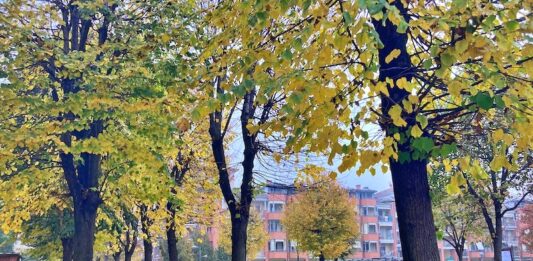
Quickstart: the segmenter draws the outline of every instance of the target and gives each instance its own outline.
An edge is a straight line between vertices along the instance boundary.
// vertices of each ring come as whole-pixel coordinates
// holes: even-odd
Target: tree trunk
[[[402,248],[403,260],[409,261],[428,260],[439,260],[439,253],[436,239],[436,235],[431,206],[431,201],[429,193],[429,186],[427,178],[426,161],[412,161],[408,163],[402,164],[391,159],[391,168],[395,200]]]
[[[458,261],[462,261],[463,259],[463,250],[464,252],[463,248],[455,248],[456,253],[458,257]]]
[[[120,251],[115,253],[114,252],[113,257],[114,261],[120,261],[121,252]]]
[[[132,259],[132,257],[134,253],[134,251],[130,251],[132,252],[125,252],[125,261],[131,261]]]
[[[169,209],[170,213],[169,223],[166,231],[167,237],[167,242],[169,258],[169,261],[178,261],[177,236],[176,238],[176,234],[174,218],[175,216],[175,211],[172,207],[170,202],[167,205],[167,209]]]
[[[141,210],[141,229],[145,236],[143,240],[144,256],[144,261],[152,261],[153,251],[152,239],[151,236],[150,231],[150,227],[152,223],[152,221],[148,216],[147,210],[147,206],[143,204],[140,208]]]
[[[153,251],[153,246],[151,242],[151,239],[145,239],[143,240],[144,254],[144,261],[152,261]]]
[[[401,163],[391,158],[390,162],[402,249],[403,261],[439,260],[439,254],[436,237],[436,231],[433,220],[426,166],[428,160],[418,160],[410,159]],[[397,27],[388,20],[384,23],[380,20],[372,20],[373,24],[383,44],[383,48],[379,49],[379,80],[384,81],[389,78],[395,81],[404,77],[409,81],[412,77],[413,68],[407,48],[408,34],[397,32]],[[410,93],[396,86],[388,87],[389,97],[381,96],[381,110],[383,115],[387,115],[391,107],[396,104],[402,104],[402,100],[406,99]],[[398,132],[407,133],[410,126],[416,125],[416,111],[408,115],[401,115],[407,122],[407,126],[394,128],[389,119],[385,118],[382,127],[385,131],[387,136],[391,137]],[[408,10],[403,6],[402,1],[394,1],[391,5],[395,5],[408,23],[409,19],[407,14]],[[411,154],[409,141],[403,144],[398,144],[398,151]],[[400,55],[391,61],[386,62],[386,57],[395,49],[400,50]]]
[[[248,220],[249,218],[247,213],[240,213],[240,217],[237,218],[235,214],[232,214],[231,222],[232,224],[232,233],[231,237],[232,243],[232,261],[246,261],[246,257],[247,251],[246,253],[247,241],[247,232]]]
[[[502,259],[502,249],[503,241],[502,243],[503,237],[502,219],[501,215],[497,214],[496,214],[495,221],[495,233],[494,237],[492,237],[494,252],[494,261],[501,261]],[[496,209],[496,213],[501,213],[499,212],[501,211],[497,210]]]
[[[62,244],[62,260],[65,261],[72,261],[73,259],[73,239],[70,237],[66,238],[62,238],[61,240]]]
[[[75,230],[73,238],[74,238],[74,248],[73,259],[81,261],[93,261],[93,251],[96,229],[96,220],[98,204],[94,204],[85,200],[82,202],[80,202],[74,206],[74,220]]]

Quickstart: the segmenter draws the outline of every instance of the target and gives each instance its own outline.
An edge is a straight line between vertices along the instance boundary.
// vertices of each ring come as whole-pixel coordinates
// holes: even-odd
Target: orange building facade
[[[353,246],[351,253],[343,260],[350,261],[383,260],[402,260],[398,226],[396,219],[396,212],[392,188],[380,192],[365,187],[358,186],[348,190],[350,197],[354,199],[354,206],[358,214],[354,222],[358,223],[361,230],[360,236]],[[297,193],[296,187],[273,183],[268,183],[264,188],[264,192],[256,196],[253,205],[263,216],[265,228],[269,235],[268,243],[253,261],[300,261],[319,260],[298,249],[297,242],[288,238],[281,223],[281,218],[286,205],[292,201]],[[511,213],[507,213],[504,220],[504,246],[513,249],[513,260],[533,261],[533,252],[523,247],[519,247],[520,209]],[[486,261],[493,260],[493,254],[489,246],[478,243],[467,242],[466,250],[462,260],[469,261]],[[450,261],[458,260],[453,248],[442,240],[439,244],[441,260]]]

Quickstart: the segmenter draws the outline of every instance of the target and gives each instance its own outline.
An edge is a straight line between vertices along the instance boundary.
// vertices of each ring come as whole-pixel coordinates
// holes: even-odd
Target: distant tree
[[[479,208],[492,242],[495,257],[495,261],[500,261],[503,244],[503,218],[505,214],[517,209],[524,200],[531,196],[533,192],[533,157],[530,150],[520,137],[518,140],[510,127],[521,123],[507,115],[507,110],[494,110],[493,116],[489,117],[478,115],[472,118],[473,123],[464,130],[470,134],[464,134],[458,144],[458,151],[441,160],[442,166],[453,172],[446,190],[451,194],[467,193],[473,198]]]
[[[524,226],[525,227],[521,228],[520,235],[520,240],[522,244],[526,245],[526,246],[528,250],[533,249],[533,204],[527,204],[522,210],[520,220],[521,218],[521,222]]]
[[[356,212],[347,192],[332,180],[326,179],[310,185],[297,198],[294,202],[288,204],[283,217],[282,222],[287,231],[288,237],[295,240],[298,244],[299,249],[311,252],[319,257],[320,260],[337,258],[349,250],[358,235],[358,225],[356,221]]]
[[[459,261],[463,261],[463,253],[465,249],[465,244],[467,240],[474,240],[481,237],[486,230],[486,226],[483,221],[481,211],[474,198],[468,194],[462,194],[450,195],[446,189],[451,175],[445,171],[441,166],[432,172],[435,172],[429,178],[430,189],[433,206],[433,212],[435,221],[435,225],[438,230],[437,236],[450,244],[454,249],[457,255]]]
[[[9,235],[5,235],[0,229],[0,253],[9,253],[13,252],[13,240]]]
[[[264,226],[264,222],[259,212],[252,208],[250,210],[250,217],[248,222],[247,231],[247,243],[246,247],[247,259],[254,259],[255,257],[267,243],[268,239],[268,235],[266,231]],[[230,217],[226,214],[221,220],[221,225],[219,247],[221,249],[226,253],[231,255],[232,247]],[[225,255],[221,255],[222,257]]]

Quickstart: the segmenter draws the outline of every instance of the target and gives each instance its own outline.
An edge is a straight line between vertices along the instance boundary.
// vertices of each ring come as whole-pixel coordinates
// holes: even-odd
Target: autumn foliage
[[[356,220],[355,204],[349,197],[347,191],[334,182],[328,179],[307,186],[302,193],[297,196],[295,200],[287,205],[282,222],[287,231],[288,237],[295,240],[299,249],[329,259],[337,258],[350,250],[360,232]]]

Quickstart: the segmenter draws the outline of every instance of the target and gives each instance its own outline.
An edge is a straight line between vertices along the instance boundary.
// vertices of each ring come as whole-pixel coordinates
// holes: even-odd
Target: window
[[[363,251],[366,252],[376,252],[377,250],[377,242],[370,242],[367,241],[363,242]]]
[[[280,220],[269,220],[269,232],[281,232],[282,230],[282,226]]]
[[[377,233],[377,231],[376,224],[364,224],[364,234],[373,234]]]
[[[359,209],[359,211],[360,215],[365,216],[374,216],[376,215],[375,208],[376,207],[362,206]]]
[[[283,208],[283,203],[279,202],[273,202],[269,203],[269,211],[272,212],[282,212]]]
[[[271,240],[269,243],[269,250],[272,251],[285,251],[285,242],[282,240]]]
[[[389,227],[381,227],[379,232],[380,236],[380,239],[391,240],[393,239],[393,233],[391,228]]]

